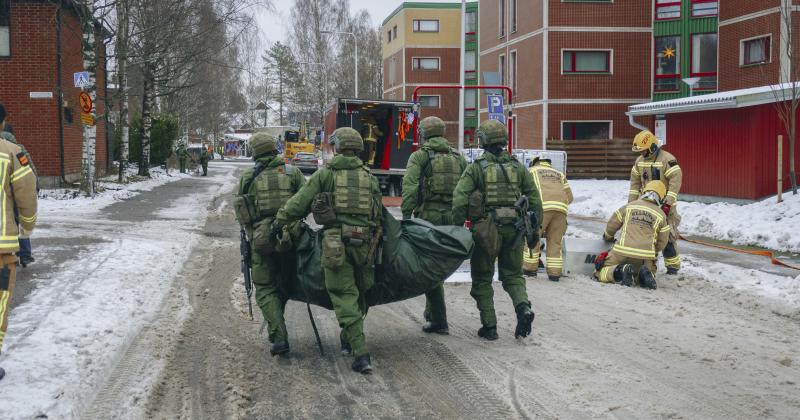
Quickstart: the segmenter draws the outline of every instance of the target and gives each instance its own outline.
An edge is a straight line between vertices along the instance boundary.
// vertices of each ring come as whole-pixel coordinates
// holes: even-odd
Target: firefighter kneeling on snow
[[[603,237],[606,242],[613,242],[617,232],[621,230],[620,236],[609,253],[598,255],[594,277],[602,283],[617,283],[631,287],[636,281],[642,287],[655,290],[657,286],[654,276],[656,269],[655,263],[659,252],[663,250],[670,238],[670,228],[665,214],[661,208],[666,194],[666,186],[660,181],[650,181],[645,187],[639,199],[631,202],[617,210],[608,221]]]

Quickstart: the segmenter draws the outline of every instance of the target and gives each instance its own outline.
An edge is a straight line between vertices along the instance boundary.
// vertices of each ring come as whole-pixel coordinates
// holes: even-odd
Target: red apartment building
[[[479,4],[480,16],[480,66],[485,82],[487,73],[498,72],[501,83],[509,85],[515,93],[513,109],[516,115],[516,148],[546,148],[548,140],[600,140],[633,138],[637,130],[629,125],[625,112],[630,105],[650,101],[651,87],[652,0],[481,0]],[[485,109],[481,109],[482,118],[486,118]]]
[[[81,49],[81,31],[74,1],[18,0],[0,0],[0,102],[4,104],[8,112],[7,121],[12,124],[17,138],[30,152],[38,170],[41,186],[54,186],[79,179],[81,167],[83,134],[78,103],[79,88],[73,88],[73,73],[84,70]],[[110,138],[106,135],[106,124],[98,119],[96,156],[98,173],[107,168]],[[103,42],[98,41],[97,91],[98,99],[95,104],[97,116],[105,113],[102,97],[106,97]]]

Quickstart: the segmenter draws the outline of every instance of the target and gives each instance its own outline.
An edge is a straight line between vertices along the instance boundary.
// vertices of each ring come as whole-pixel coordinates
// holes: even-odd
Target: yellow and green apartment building
[[[456,86],[460,84],[461,37],[466,37],[465,58],[465,85],[477,85],[479,80],[478,55],[478,2],[467,3],[466,28],[461,28],[461,3],[404,2],[383,21],[382,28],[383,58],[383,99],[412,101],[415,88],[422,86]],[[446,122],[448,139],[453,143],[457,142],[459,94],[458,89],[425,89],[420,92],[421,116],[438,116]],[[469,90],[465,98],[465,145],[474,144],[474,131],[478,123],[478,92]]]

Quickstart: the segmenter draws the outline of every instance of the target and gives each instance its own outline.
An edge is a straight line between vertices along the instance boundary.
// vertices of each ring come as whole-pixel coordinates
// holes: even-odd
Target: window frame
[[[716,32],[701,32],[690,34],[689,53],[689,71],[690,77],[714,77],[717,81],[714,88],[698,88],[700,87],[691,88],[692,92],[703,91],[708,91],[717,90],[718,84],[719,62],[719,34]],[[694,60],[694,37],[701,35],[717,35],[717,48],[715,60],[716,60],[716,72],[694,72],[693,68]]]
[[[437,109],[441,109],[441,95],[437,94],[432,94],[430,95],[419,95],[418,98],[418,103],[420,103],[420,107],[422,108]],[[437,106],[435,107],[423,105],[421,99],[425,97],[433,97],[437,98],[436,100]]]
[[[680,82],[681,76],[681,50],[682,35],[668,35],[666,36],[653,37],[653,92],[662,93],[679,92],[681,88]],[[677,73],[659,75],[657,74],[658,68],[658,51],[656,51],[656,40],[659,38],[676,38],[679,40],[676,44],[677,48],[676,55],[677,60],[676,67]],[[658,79],[677,79],[676,88],[671,90],[657,89],[656,80]]]
[[[613,61],[614,49],[583,48],[561,48],[561,75],[613,75]],[[576,71],[576,58],[578,52],[606,52],[606,64],[607,70],[600,71],[588,70]],[[565,67],[565,53],[572,53],[572,70],[567,71]]]
[[[674,0],[670,2],[666,3],[658,3],[659,0],[655,0],[654,5],[654,10],[653,8],[654,13],[653,20],[656,21],[665,21],[676,20],[681,19],[682,15],[682,0]],[[679,8],[677,17],[658,18],[659,8],[672,7],[677,5]]]
[[[441,57],[425,56],[412,56],[412,71],[435,72],[441,71]],[[436,69],[429,69],[421,67],[422,60],[436,60],[437,64]]]
[[[509,51],[509,60],[508,64],[509,72],[509,83],[508,85],[511,89],[513,93],[514,97],[518,97],[517,86],[518,75],[517,71],[518,67],[518,57],[519,55],[516,49]]]
[[[509,0],[509,17],[510,23],[509,34],[513,34],[517,32],[517,17],[518,13],[517,8],[517,0]]]
[[[506,55],[504,54],[499,54],[498,57],[498,69],[501,76],[500,84],[504,86],[506,85],[507,77],[506,70],[507,72],[507,64]]]
[[[773,33],[765,34],[740,40],[740,60],[739,58],[740,67],[746,67],[770,64],[773,62],[772,56],[773,50],[772,45]],[[752,62],[747,62],[746,45],[749,42],[757,41],[762,39],[767,40],[766,44],[768,53],[764,61]]]
[[[693,18],[706,18],[719,16],[719,6],[720,0],[691,0],[690,5],[690,16]],[[697,4],[702,4],[705,3],[717,3],[717,9],[715,14],[699,15],[695,14],[694,6]]]
[[[417,33],[439,33],[441,30],[441,24],[439,19],[412,19],[412,32]],[[421,22],[436,22],[436,30],[422,30]]]
[[[603,140],[611,140],[614,138],[613,133],[613,120],[560,120],[560,127],[561,141],[580,141]],[[608,130],[609,134],[607,139],[565,139],[565,124],[569,123],[575,124],[584,123],[608,123]],[[575,130],[573,128],[573,135]],[[571,137],[575,137],[574,135]]]
[[[12,1],[8,0],[4,3],[6,7],[5,10],[0,10],[0,13],[5,12],[7,15],[8,22],[5,24],[0,23],[1,27],[7,31],[8,53],[4,55],[0,55],[0,59],[10,58],[12,54],[12,33],[11,29],[12,25],[11,16],[11,2]]]
[[[501,39],[505,37],[507,29],[506,26],[506,12],[507,14],[506,5],[506,0],[499,0],[498,5],[498,14],[499,18],[498,33],[498,38]]]

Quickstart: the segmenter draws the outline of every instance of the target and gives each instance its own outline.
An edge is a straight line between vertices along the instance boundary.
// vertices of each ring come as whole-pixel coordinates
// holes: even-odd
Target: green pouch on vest
[[[497,224],[501,224],[502,225],[514,223],[518,220],[518,214],[516,209],[511,207],[501,207],[494,210],[494,218]]]
[[[358,226],[342,225],[342,241],[349,245],[356,246],[360,246],[371,241],[370,228],[366,227]]]
[[[269,255],[277,252],[274,241],[270,236],[270,232],[273,219],[269,218],[262,221],[256,224],[253,229],[252,246],[254,251],[262,255]]]
[[[314,221],[321,226],[335,224],[337,220],[333,204],[333,198],[330,192],[317,193],[312,203],[311,208]]]
[[[324,231],[322,242],[322,256],[321,258],[323,267],[330,270],[338,270],[344,265],[345,259],[345,247],[342,241],[342,234],[341,229],[335,228]]]
[[[257,219],[257,213],[254,205],[248,196],[244,195],[236,195],[233,202],[235,215],[240,224],[245,225],[252,225]]]
[[[498,255],[500,246],[499,232],[496,224],[491,217],[487,217],[473,224],[473,238],[477,246],[481,248],[485,252],[493,259]]]
[[[484,217],[485,213],[484,206],[484,194],[480,190],[476,189],[468,198],[468,218],[471,220],[478,220]]]
[[[291,250],[294,244],[293,240],[292,235],[288,226],[284,226],[278,237],[273,239],[274,243],[275,252],[281,253],[285,253]]]

